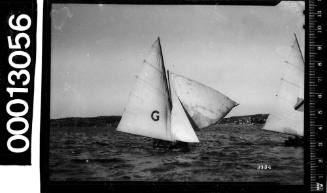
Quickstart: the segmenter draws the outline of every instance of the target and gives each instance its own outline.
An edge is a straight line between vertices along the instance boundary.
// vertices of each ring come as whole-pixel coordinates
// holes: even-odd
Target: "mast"
[[[168,77],[166,69],[164,64],[164,60],[163,56],[161,42],[160,43],[160,38],[158,35],[158,41],[160,53],[162,64],[162,68],[164,79],[165,81],[166,79],[166,88],[168,95],[169,107],[171,111],[172,108],[171,94],[169,80],[167,77]]]

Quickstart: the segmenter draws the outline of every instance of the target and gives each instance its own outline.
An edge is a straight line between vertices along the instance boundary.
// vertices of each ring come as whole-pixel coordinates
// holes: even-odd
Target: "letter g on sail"
[[[151,115],[152,120],[157,121],[159,120],[159,111],[156,110],[152,112]]]

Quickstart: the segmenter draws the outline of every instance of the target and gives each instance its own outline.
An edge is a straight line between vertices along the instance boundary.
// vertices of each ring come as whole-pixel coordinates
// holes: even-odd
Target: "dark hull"
[[[178,141],[174,142],[166,141],[157,139],[153,139],[153,148],[155,149],[167,151],[179,151],[186,152],[190,151],[190,144],[186,143],[187,142],[182,142]]]
[[[299,146],[303,146],[304,144],[304,138],[302,137],[290,137],[284,142],[285,146],[289,146],[287,147],[291,146],[295,147]]]

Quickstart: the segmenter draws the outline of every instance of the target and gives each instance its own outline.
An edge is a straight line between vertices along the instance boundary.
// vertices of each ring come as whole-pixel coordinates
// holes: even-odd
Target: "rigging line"
[[[170,92],[172,87],[171,85],[170,78],[169,70],[167,70],[167,79],[169,86],[170,89],[168,91]],[[172,105],[173,105],[172,103],[171,94],[172,93],[168,93],[168,99],[170,98],[171,100],[169,105],[171,106],[169,106],[170,110],[170,114],[171,116],[172,107],[173,109]],[[167,128],[170,130],[170,135],[171,139],[174,139],[175,141],[175,136],[174,138],[173,133],[171,127],[171,123],[170,121],[170,125],[169,127],[171,128]],[[175,90],[174,91],[175,93]],[[171,118],[170,119],[171,121]]]
[[[299,45],[299,43],[295,32],[294,34],[295,38],[298,50],[299,50],[303,64],[305,64],[303,55]]]
[[[170,102],[169,100],[170,104],[170,108],[172,108],[172,104],[171,93],[171,84],[170,75],[170,71],[168,70],[167,69],[166,74],[168,85],[168,95]],[[175,92],[176,94],[176,91]]]

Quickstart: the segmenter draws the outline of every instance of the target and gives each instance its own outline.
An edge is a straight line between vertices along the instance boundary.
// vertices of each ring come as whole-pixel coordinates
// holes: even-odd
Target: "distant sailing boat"
[[[304,58],[301,51],[296,35],[294,33],[295,37],[294,42],[291,48],[291,51],[288,59],[285,63],[287,68],[285,71],[284,76],[281,80],[281,85],[279,93],[276,97],[277,101],[276,108],[270,114],[263,129],[273,131],[279,132],[292,135],[296,137],[296,138],[303,137],[304,133],[304,72]]]
[[[216,123],[222,118],[234,107],[238,104],[221,93],[215,90],[195,81],[173,73],[166,71],[159,37],[153,44],[148,58],[144,62],[144,66],[135,83],[135,87],[130,94],[128,102],[119,124],[116,130],[122,132],[149,137],[166,141],[175,142],[177,141],[189,143],[198,143],[199,141],[193,127],[202,128]]]

